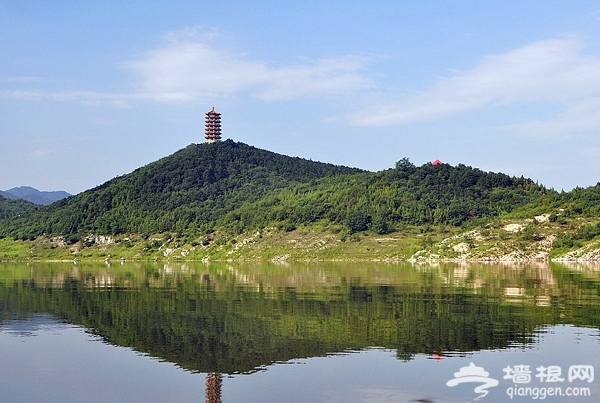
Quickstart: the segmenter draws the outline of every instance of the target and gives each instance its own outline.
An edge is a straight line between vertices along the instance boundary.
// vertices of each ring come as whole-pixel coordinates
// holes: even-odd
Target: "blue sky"
[[[203,143],[204,113],[214,106],[222,113],[223,137],[293,156],[374,170],[391,168],[403,156],[418,165],[437,159],[455,165],[460,163],[487,170],[529,177],[557,190],[596,184],[600,179],[600,4],[596,1],[298,1],[54,1],[0,0],[0,160],[0,190],[28,184],[42,190],[66,190],[75,194],[172,153],[192,143]]]

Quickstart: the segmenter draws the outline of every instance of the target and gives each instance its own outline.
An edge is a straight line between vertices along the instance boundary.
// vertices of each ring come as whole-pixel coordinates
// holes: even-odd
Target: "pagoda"
[[[214,106],[211,111],[205,113],[205,138],[207,143],[212,143],[217,142],[221,140],[221,114],[215,110]]]

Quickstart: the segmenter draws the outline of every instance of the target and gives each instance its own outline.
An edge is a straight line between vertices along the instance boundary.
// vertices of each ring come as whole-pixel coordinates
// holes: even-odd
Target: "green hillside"
[[[498,216],[504,213],[510,212],[535,200],[550,191],[528,179],[510,177],[504,174],[487,172],[463,165],[454,167],[447,164],[415,166],[406,159],[401,159],[395,168],[373,173],[367,172],[344,177],[326,178],[316,181],[294,185],[270,194],[253,203],[247,203],[235,213],[247,227],[258,228],[265,226],[269,223],[285,221],[297,225],[323,220],[347,226],[350,232],[359,232],[369,229],[378,234],[390,233],[406,225],[436,225],[459,226],[467,222],[481,218]]]
[[[10,199],[0,196],[0,220],[4,220],[17,217],[22,214],[25,214],[30,211],[34,209],[34,204],[30,202],[20,199]]]
[[[94,232],[104,234],[206,231],[212,229],[222,217],[246,203],[256,201],[269,192],[330,175],[357,173],[361,170],[281,155],[231,141],[212,144],[191,145],[169,156],[73,197],[62,200],[54,204],[2,222],[0,235],[24,239],[30,239],[45,234],[72,237]]]
[[[181,256],[199,259],[276,258],[289,255],[304,259],[357,258],[382,258],[404,259],[421,249],[429,250],[424,256],[487,258],[490,250],[497,257],[519,250],[522,256],[548,256],[552,250],[563,253],[600,242],[600,185],[560,193],[525,178],[484,171],[464,165],[414,165],[406,158],[400,159],[392,169],[373,172],[285,156],[229,140],[212,144],[193,144],[173,154],[95,188],[44,207],[0,199],[0,241],[4,259],[17,259],[22,256],[44,258],[77,256],[84,249],[99,243],[98,236],[111,236],[112,249],[103,246],[100,256],[114,254],[137,259],[166,257],[170,251],[187,246]],[[10,244],[14,241],[38,241],[34,246]],[[390,237],[365,240],[359,234]],[[459,235],[476,229],[476,235]],[[580,252],[591,256],[593,249]],[[246,241],[238,243],[240,233]],[[41,238],[51,243],[39,244]],[[250,238],[255,246],[249,249]],[[297,250],[290,255],[290,247]]]

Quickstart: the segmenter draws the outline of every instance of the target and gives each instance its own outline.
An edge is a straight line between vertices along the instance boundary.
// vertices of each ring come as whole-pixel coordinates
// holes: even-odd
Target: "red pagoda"
[[[221,114],[215,110],[214,106],[211,111],[205,113],[205,138],[207,143],[213,143],[221,140]]]

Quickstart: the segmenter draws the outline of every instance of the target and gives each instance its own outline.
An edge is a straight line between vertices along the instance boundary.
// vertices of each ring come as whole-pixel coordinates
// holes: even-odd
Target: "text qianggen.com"
[[[552,397],[557,396],[578,396],[587,397],[591,396],[591,391],[589,387],[570,387],[566,388],[558,387],[522,387],[514,386],[508,388],[506,392],[508,396],[512,399],[515,397],[530,397],[535,400],[536,399],[542,400],[550,396]]]

